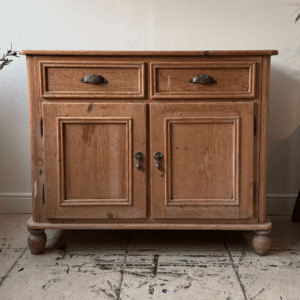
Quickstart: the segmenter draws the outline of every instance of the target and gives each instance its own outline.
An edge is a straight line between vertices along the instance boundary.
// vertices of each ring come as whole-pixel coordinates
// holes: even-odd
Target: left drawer
[[[145,62],[108,62],[90,61],[74,62],[64,61],[54,62],[40,61],[40,85],[41,97],[46,98],[145,98]],[[95,83],[87,82],[82,82],[85,77],[90,74],[98,76],[89,76],[90,78],[101,79]]]

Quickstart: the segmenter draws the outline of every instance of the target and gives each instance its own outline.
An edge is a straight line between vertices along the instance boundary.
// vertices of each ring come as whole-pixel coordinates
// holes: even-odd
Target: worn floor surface
[[[291,223],[289,217],[270,217],[273,224],[271,251],[268,256],[260,257],[253,252],[251,244],[252,232],[198,231],[144,231],[136,231],[46,230],[48,240],[44,254],[36,256],[30,254],[27,244],[26,222],[31,217],[27,214],[2,214],[0,218],[0,300],[58,299],[87,300],[99,299],[136,300],[158,299],[213,300],[300,300],[300,224]]]

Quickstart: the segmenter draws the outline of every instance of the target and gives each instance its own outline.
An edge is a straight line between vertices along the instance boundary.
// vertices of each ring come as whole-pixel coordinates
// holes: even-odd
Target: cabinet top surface
[[[98,56],[243,56],[260,55],[277,55],[279,51],[275,50],[224,50],[202,51],[117,51],[79,50],[21,50],[18,54],[25,55],[70,55],[89,56],[93,55]]]

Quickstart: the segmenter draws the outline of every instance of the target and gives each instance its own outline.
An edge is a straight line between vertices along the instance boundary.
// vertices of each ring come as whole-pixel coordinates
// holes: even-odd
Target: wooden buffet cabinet
[[[33,216],[27,223],[29,233],[28,244],[33,254],[43,253],[46,241],[45,229],[192,229],[225,230],[254,230],[253,247],[256,253],[263,255],[269,251],[271,223],[266,216],[267,131],[268,113],[270,65],[271,56],[279,53],[274,50],[250,51],[48,51],[24,50],[20,53],[27,55],[29,115],[30,128]]]

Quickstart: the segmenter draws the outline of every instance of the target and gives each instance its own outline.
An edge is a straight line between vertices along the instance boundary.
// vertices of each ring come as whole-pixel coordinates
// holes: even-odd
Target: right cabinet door
[[[253,183],[254,121],[254,102],[215,102],[213,103],[187,104],[151,104],[151,136],[150,140],[151,158],[151,214],[153,218],[208,219],[248,219],[253,217]],[[163,156],[160,160],[156,160],[153,155],[159,151]]]

